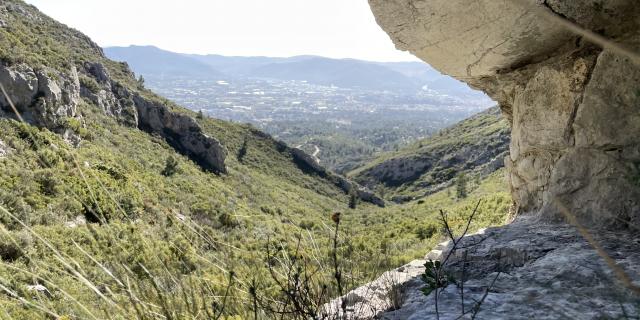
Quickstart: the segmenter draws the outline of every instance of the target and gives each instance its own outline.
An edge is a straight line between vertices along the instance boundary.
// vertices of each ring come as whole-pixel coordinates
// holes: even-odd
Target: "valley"
[[[128,62],[137,75],[141,75],[150,89],[190,109],[215,118],[250,124],[291,145],[301,145],[305,151],[314,152],[311,144],[322,145],[325,152],[318,154],[323,165],[339,173],[345,173],[370,160],[379,152],[396,150],[491,106],[493,102],[483,94],[469,89],[466,85],[443,76],[423,63],[379,63],[351,60],[340,60],[308,56],[285,58],[205,56],[184,55],[150,47],[130,47],[106,48],[106,54],[116,60]],[[191,63],[193,67],[175,71],[171,65]],[[211,68],[209,75],[195,74],[191,69]],[[266,69],[272,70],[271,74],[264,74]],[[157,65],[150,65],[149,61],[154,61]],[[332,85],[333,81],[342,86]]]

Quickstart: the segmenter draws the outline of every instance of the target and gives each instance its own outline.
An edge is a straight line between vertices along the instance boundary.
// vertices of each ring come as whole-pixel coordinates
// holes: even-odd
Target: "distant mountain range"
[[[128,47],[108,47],[104,49],[106,55],[113,60],[124,61],[138,74],[145,76],[188,77],[221,80],[243,78],[257,78],[307,81],[313,84],[373,90],[408,91],[417,91],[424,87],[444,93],[461,94],[474,92],[467,85],[452,78],[443,75],[425,63],[419,62],[375,62],[352,59],[337,59],[315,56],[297,56],[285,58],[256,56],[254,57],[184,54],[167,51],[153,46],[130,46]]]
[[[113,60],[126,61],[136,74],[145,76],[150,75],[157,76],[180,77],[196,77],[200,78],[219,77],[225,77],[222,73],[209,65],[196,59],[183,55],[150,46],[131,46],[127,47],[110,47],[104,49],[106,55]]]

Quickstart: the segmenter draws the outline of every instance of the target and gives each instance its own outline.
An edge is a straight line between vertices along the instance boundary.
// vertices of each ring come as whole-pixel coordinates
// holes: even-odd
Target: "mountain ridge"
[[[303,55],[288,57],[243,56],[226,56],[214,54],[188,54],[171,52],[154,46],[130,46],[126,47],[104,47],[105,54],[116,61],[128,61],[136,74],[155,76],[169,76],[182,77],[194,74],[200,77],[207,77],[207,70],[211,70],[210,78],[224,78],[231,79],[241,77],[307,81],[320,85],[334,85],[349,88],[361,88],[371,90],[386,90],[417,91],[426,85],[430,88],[447,92],[468,93],[473,92],[466,84],[444,76],[426,64],[419,62],[376,62],[349,58],[337,59],[311,55]],[[169,68],[171,59],[188,66],[183,73],[178,68]],[[199,66],[202,70],[191,70]]]

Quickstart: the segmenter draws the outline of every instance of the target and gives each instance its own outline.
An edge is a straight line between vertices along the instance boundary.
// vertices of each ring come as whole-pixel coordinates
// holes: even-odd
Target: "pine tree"
[[[350,193],[349,204],[349,208],[352,209],[356,209],[358,200],[358,198],[355,190],[352,189]]]
[[[237,157],[238,161],[242,163],[243,163],[244,157],[246,156],[248,147],[248,142],[246,138],[245,138],[241,147],[238,152]]]
[[[161,174],[168,177],[173,175],[178,172],[178,162],[174,157],[170,156],[166,159],[165,163],[165,167],[162,171]]]
[[[464,173],[460,174],[456,180],[456,194],[458,198],[466,198],[467,196],[467,183],[468,181],[466,176]]]

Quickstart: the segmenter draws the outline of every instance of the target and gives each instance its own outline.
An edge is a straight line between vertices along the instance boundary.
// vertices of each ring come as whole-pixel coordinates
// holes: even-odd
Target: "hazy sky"
[[[167,50],[186,53],[214,53],[228,55],[247,55],[290,56],[304,54],[311,54],[339,58],[353,58],[383,61],[418,60],[410,54],[396,50],[388,37],[375,22],[366,0],[129,0],[26,0],[52,17],[87,34],[101,46],[154,45]]]

